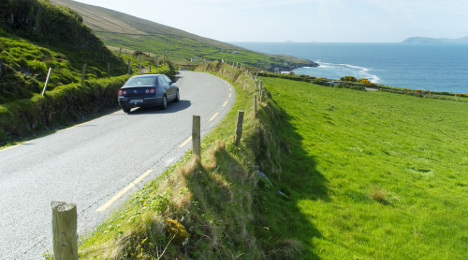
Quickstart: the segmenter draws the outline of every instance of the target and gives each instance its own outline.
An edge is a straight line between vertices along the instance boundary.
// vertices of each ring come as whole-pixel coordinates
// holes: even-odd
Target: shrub
[[[367,79],[365,78],[361,78],[363,79],[360,79],[361,84],[370,85],[373,83],[371,82]]]
[[[56,88],[52,91],[48,91],[45,96],[37,95],[30,99],[24,99],[0,105],[0,140],[0,145],[4,144],[8,141],[20,139],[28,135],[38,131],[42,131],[78,120],[83,116],[87,114],[96,112],[108,108],[117,106],[117,91],[128,78],[130,76],[126,76],[117,77],[110,79],[104,79],[89,81],[83,87],[76,83],[62,86]]]
[[[355,77],[349,76],[343,76],[345,77],[341,77],[340,80],[341,81],[357,82],[358,81]]]

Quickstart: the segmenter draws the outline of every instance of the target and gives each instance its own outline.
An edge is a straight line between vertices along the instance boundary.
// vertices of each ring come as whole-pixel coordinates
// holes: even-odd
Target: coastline
[[[321,65],[317,67],[305,65],[293,69],[298,74],[335,79],[345,76],[352,76],[358,78],[366,78],[374,83],[416,90],[418,89],[427,91],[455,93],[468,93],[468,69],[465,65],[468,60],[468,49],[466,45],[456,44],[440,45],[442,44],[428,45],[393,43],[269,43],[235,43],[239,46],[263,53],[289,55],[313,61]],[[292,71],[290,67],[283,67],[283,71]]]

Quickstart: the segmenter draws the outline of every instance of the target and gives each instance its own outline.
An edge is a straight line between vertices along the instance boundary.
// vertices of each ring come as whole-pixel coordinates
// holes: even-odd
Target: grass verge
[[[273,163],[267,146],[273,139],[267,129],[255,115],[253,110],[255,83],[250,75],[236,68],[218,63],[211,63],[200,69],[216,74],[230,81],[236,89],[236,102],[233,109],[212,133],[202,140],[202,159],[192,158],[188,154],[176,165],[167,170],[163,175],[132,196],[130,200],[93,234],[86,238],[80,249],[80,259],[125,259],[129,258],[144,259],[217,259],[221,258],[258,259],[277,256],[294,256],[301,252],[301,246],[297,241],[290,239],[283,239],[276,244],[283,246],[279,251],[277,247],[262,248],[263,244],[254,237],[258,218],[256,199],[258,161],[262,161],[264,165]],[[235,132],[237,111],[245,111],[242,143],[235,147],[233,137]],[[261,111],[266,109],[266,104],[261,104]],[[259,117],[268,112],[259,112]]]

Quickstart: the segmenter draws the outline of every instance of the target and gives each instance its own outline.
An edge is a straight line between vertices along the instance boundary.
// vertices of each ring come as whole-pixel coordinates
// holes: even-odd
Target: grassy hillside
[[[123,55],[119,57],[113,54],[91,30],[83,24],[81,16],[70,8],[54,5],[45,0],[7,0],[0,3],[0,146],[7,145],[61,127],[78,122],[95,114],[117,106],[117,92],[128,77],[128,68]],[[165,73],[172,78],[175,74],[173,67],[167,63],[155,68],[152,63],[153,72]],[[138,71],[139,61],[138,56],[124,56],[126,61],[131,60],[130,74]],[[49,68],[53,70],[46,92],[41,96]],[[83,64],[87,64],[83,84],[81,84]],[[150,63],[143,58],[142,64],[148,71]]]
[[[36,93],[41,93],[49,68],[54,69],[48,88],[51,90],[58,86],[80,81],[83,64],[87,63],[87,78],[96,78],[107,77],[108,63],[110,63],[112,76],[125,74],[126,70],[124,62],[110,52],[98,38],[83,24],[80,16],[70,9],[54,5],[46,1],[28,0],[0,1],[0,104],[12,101],[17,99],[30,98]]]
[[[315,66],[316,64],[310,61],[295,58],[290,56],[268,55],[254,52],[235,46],[195,35],[184,31],[169,27],[122,13],[99,7],[85,4],[69,0],[51,0],[51,2],[57,4],[69,7],[82,15],[84,21],[107,45],[141,51],[151,53],[160,57],[165,53],[168,58],[182,64],[187,63],[193,58],[212,60],[215,59],[221,60],[222,59],[267,70],[274,71],[278,69],[285,70],[290,70],[294,68],[306,66]]]
[[[379,92],[365,92],[339,88],[323,87],[308,83],[272,78],[262,78],[264,84],[271,93],[274,103],[279,106],[288,122],[274,123],[271,128],[276,129],[281,140],[280,172],[275,174],[276,186],[289,197],[283,201],[270,194],[266,194],[262,202],[264,209],[263,213],[269,226],[268,231],[258,227],[260,235],[256,239],[265,240],[289,234],[300,240],[309,249],[303,259],[464,259],[468,250],[467,237],[468,197],[468,159],[466,152],[468,104],[463,102],[431,99]]]

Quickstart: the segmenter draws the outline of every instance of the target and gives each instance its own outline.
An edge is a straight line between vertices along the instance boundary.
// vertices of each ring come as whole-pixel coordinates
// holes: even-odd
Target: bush
[[[58,87],[52,91],[46,92],[46,96],[36,95],[30,99],[24,99],[8,103],[0,106],[0,145],[6,144],[6,142],[20,139],[39,131],[43,131],[79,120],[86,115],[109,108],[117,106],[117,94],[118,90],[130,76],[125,75],[116,78],[87,81],[84,87],[76,83]]]
[[[361,84],[368,85],[372,85],[373,83],[368,80],[369,79],[363,78],[361,79],[360,80]]]
[[[343,76],[345,77],[341,77],[340,80],[341,81],[357,82],[358,81],[355,77],[349,76]]]

